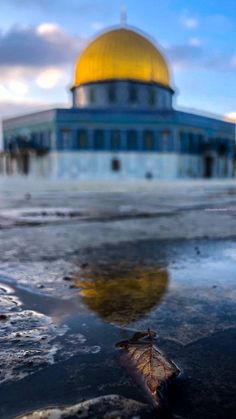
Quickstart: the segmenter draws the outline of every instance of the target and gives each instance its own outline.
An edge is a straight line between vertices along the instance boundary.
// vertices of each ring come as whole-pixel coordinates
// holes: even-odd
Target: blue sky
[[[235,0],[204,0],[200,1],[192,0],[123,0],[0,0],[0,118],[57,105],[69,105],[70,96],[68,90],[73,78],[73,69],[76,58],[91,37],[104,28],[119,24],[121,4],[127,7],[128,23],[146,33],[160,45],[164,50],[172,71],[172,82],[177,91],[176,106],[225,115],[236,113],[236,13]]]

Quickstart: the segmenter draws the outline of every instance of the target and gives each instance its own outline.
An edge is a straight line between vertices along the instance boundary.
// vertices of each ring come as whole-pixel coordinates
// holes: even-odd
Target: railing
[[[44,154],[48,152],[49,152],[49,146],[32,140],[27,140],[20,138],[19,139],[15,139],[6,143],[5,144],[5,151],[11,153],[34,152],[37,154]]]

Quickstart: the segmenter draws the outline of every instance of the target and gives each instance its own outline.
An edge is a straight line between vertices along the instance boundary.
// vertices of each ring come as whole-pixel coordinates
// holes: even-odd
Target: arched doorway
[[[121,165],[120,160],[116,159],[118,158],[113,158],[115,159],[112,159],[111,164],[111,170],[114,172],[119,172],[121,169]]]
[[[23,152],[21,156],[22,173],[25,175],[28,175],[29,173],[29,153],[27,152]]]
[[[205,156],[204,161],[204,178],[212,178],[213,176],[214,159],[213,157],[208,155],[209,156]]]

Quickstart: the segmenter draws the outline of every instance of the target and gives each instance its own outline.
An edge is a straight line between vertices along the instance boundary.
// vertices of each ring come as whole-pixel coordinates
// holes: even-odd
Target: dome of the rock
[[[117,28],[104,33],[88,44],[77,60],[75,71],[74,86],[79,86],[88,83],[115,80],[129,80],[147,83],[157,83],[169,87],[170,85],[170,78],[167,64],[163,56],[154,44],[144,36],[133,30],[126,28]]]

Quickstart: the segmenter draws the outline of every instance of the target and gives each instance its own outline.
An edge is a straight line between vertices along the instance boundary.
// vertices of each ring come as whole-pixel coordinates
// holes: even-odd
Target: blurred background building
[[[124,25],[104,32],[89,43],[76,62],[73,85],[71,89],[72,101],[71,108],[49,110],[4,120],[3,125],[4,150],[0,156],[0,168],[2,173],[9,175],[26,175],[49,178],[108,179],[156,178],[161,179],[192,178],[228,178],[234,176],[235,132],[235,125],[223,120],[175,110],[173,106],[174,91],[172,87],[168,65],[162,53],[150,40],[138,31]]]

